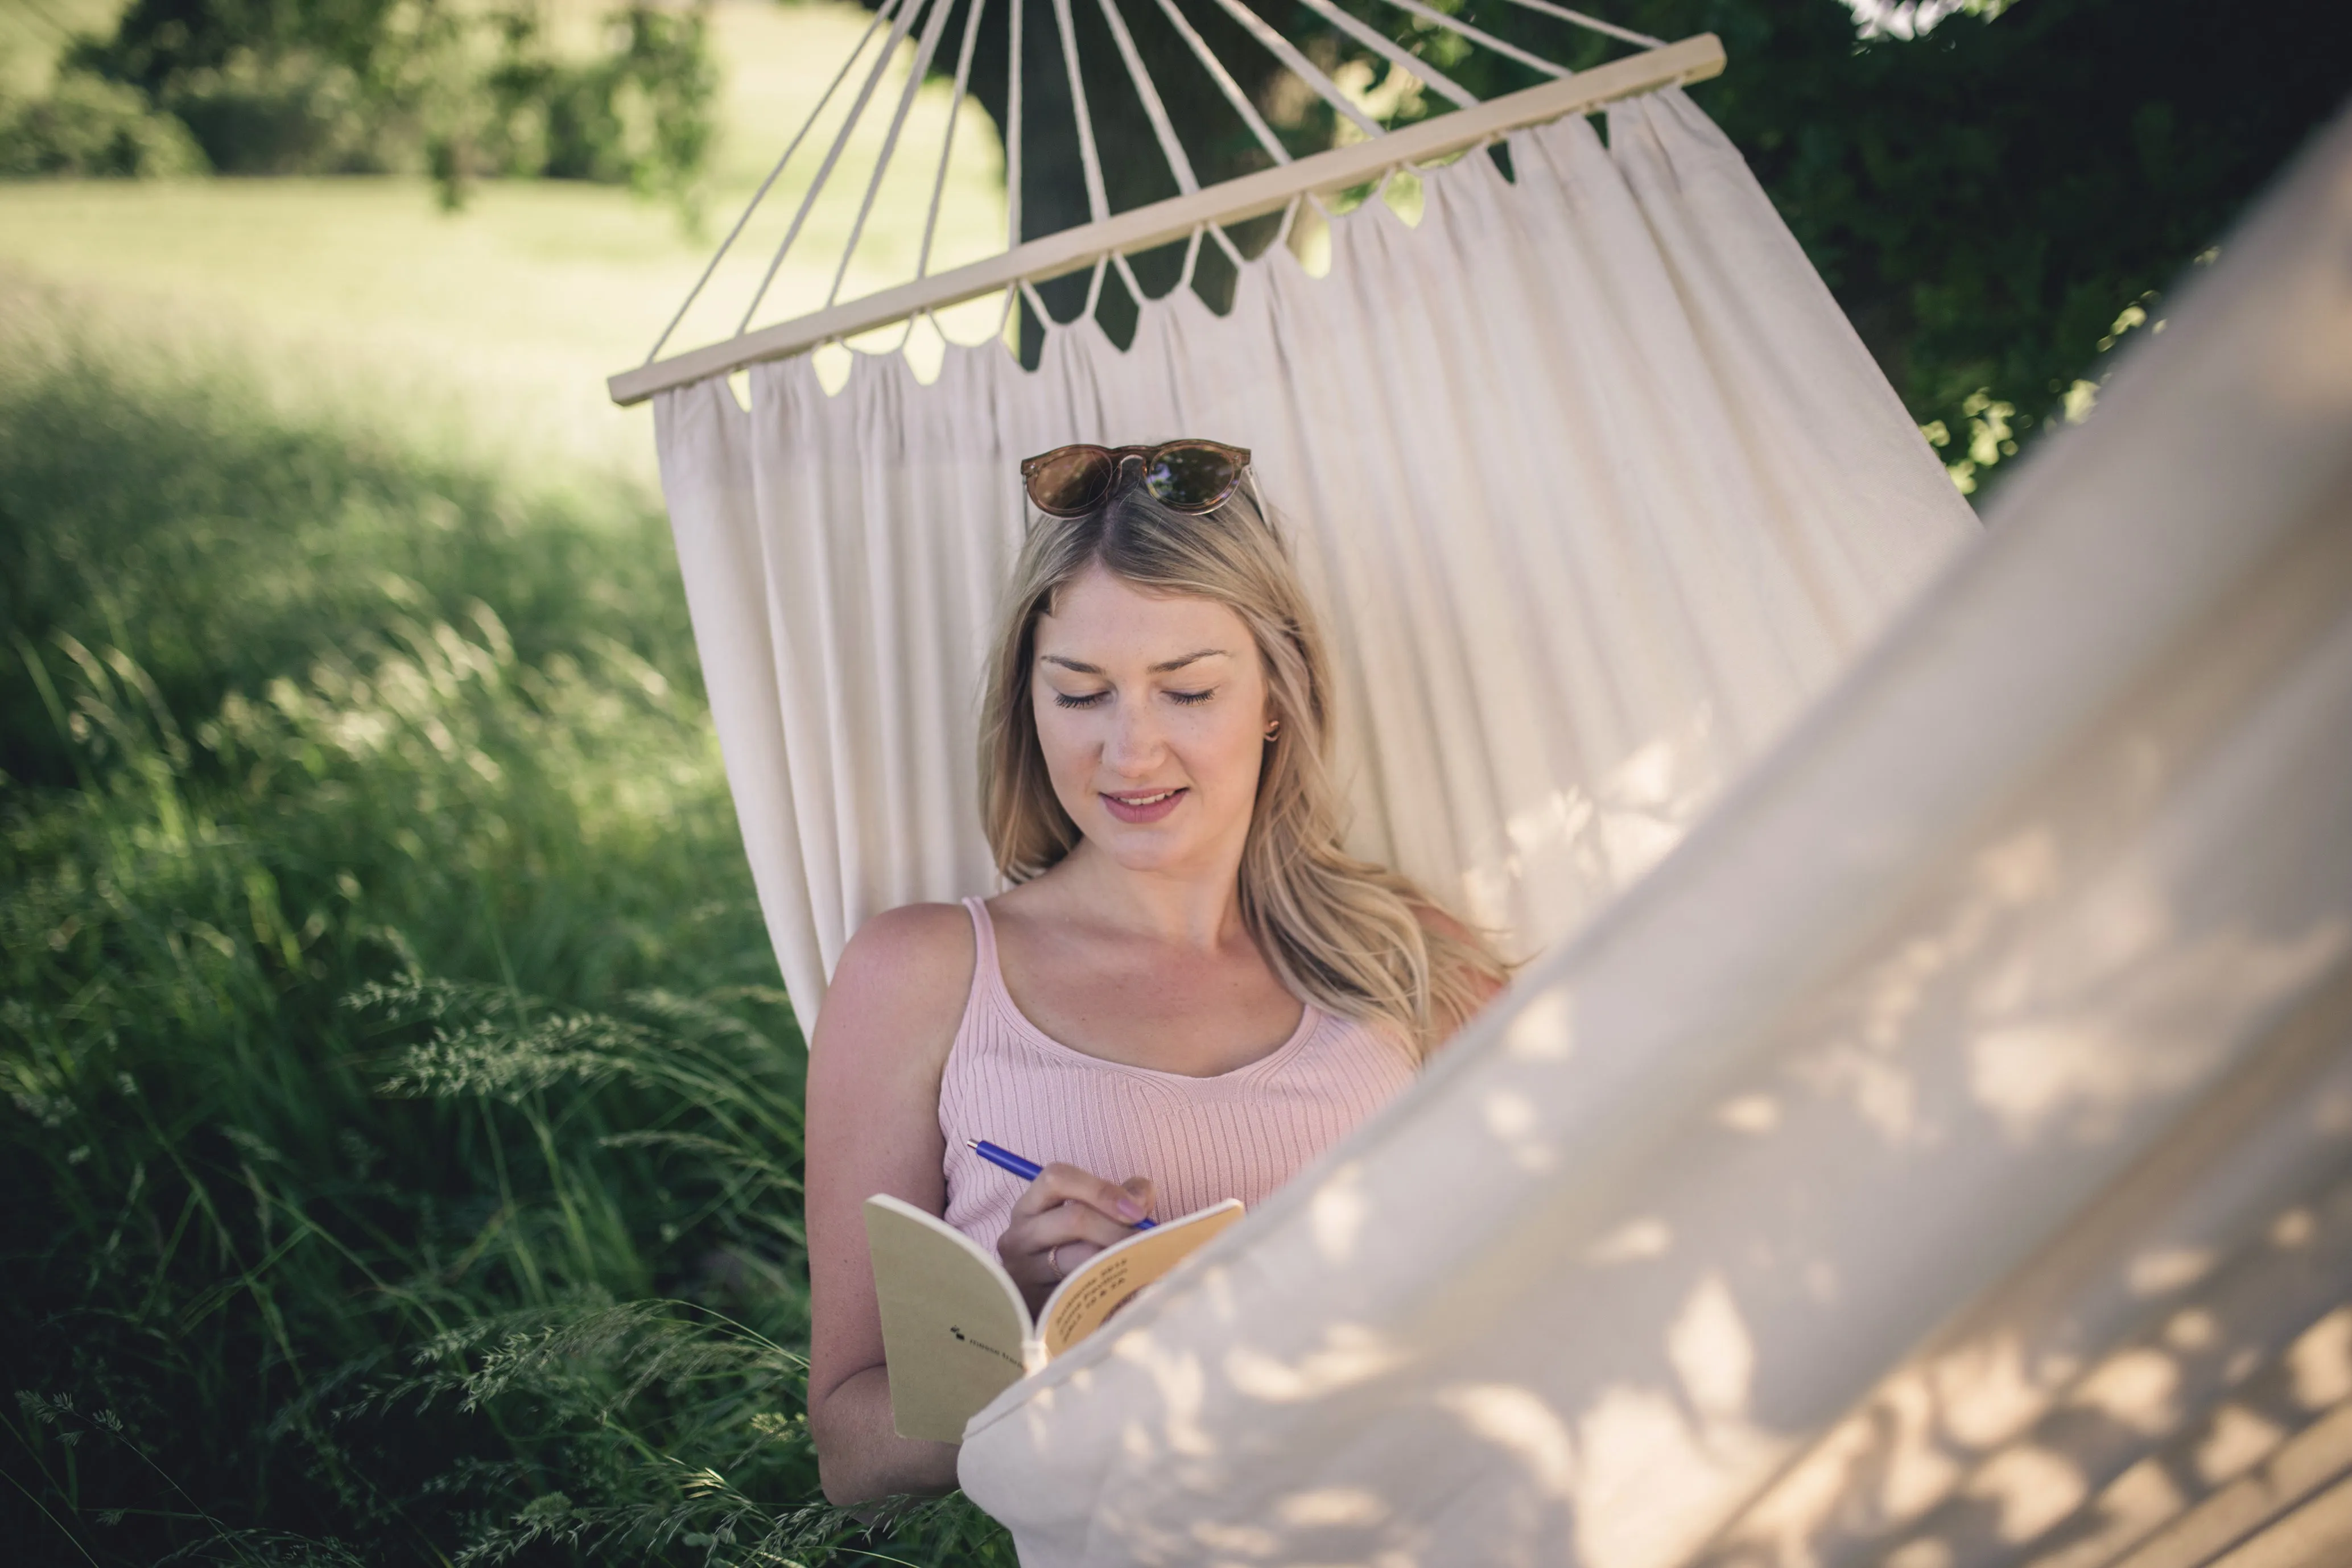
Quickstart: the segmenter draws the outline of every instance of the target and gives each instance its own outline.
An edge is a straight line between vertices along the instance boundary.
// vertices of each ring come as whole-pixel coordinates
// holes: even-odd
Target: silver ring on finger
[[[1049,1265],[1053,1270],[1057,1283],[1067,1278],[1065,1270],[1058,1261],[1058,1246],[1068,1244],[1065,1242],[1049,1248],[1048,1258]]]

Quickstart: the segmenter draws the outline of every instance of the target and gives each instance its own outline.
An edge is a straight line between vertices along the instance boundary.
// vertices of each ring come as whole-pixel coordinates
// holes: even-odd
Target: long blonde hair
[[[1204,515],[1171,511],[1139,486],[1082,518],[1038,517],[1032,522],[1005,599],[984,692],[980,761],[984,827],[1000,871],[1012,882],[1029,880],[1064,859],[1082,837],[1052,789],[1035,724],[1031,686],[1036,625],[1062,589],[1096,563],[1144,593],[1202,597],[1231,608],[1247,626],[1259,654],[1276,732],[1266,752],[1239,871],[1240,910],[1246,929],[1283,984],[1299,997],[1340,1016],[1394,1028],[1419,1056],[1475,1010],[1485,984],[1507,977],[1505,963],[1477,935],[1422,918],[1439,906],[1406,878],[1344,852],[1345,811],[1332,769],[1331,676],[1322,635],[1286,543],[1245,489]]]

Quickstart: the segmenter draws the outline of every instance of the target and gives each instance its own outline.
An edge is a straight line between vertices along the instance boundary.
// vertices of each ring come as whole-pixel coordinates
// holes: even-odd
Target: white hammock
[[[2112,1497],[2169,1444],[2200,1443],[2228,1375],[2287,1380],[2265,1422],[2300,1461],[2352,1380],[2352,1334],[2309,1327],[2343,1292],[2344,995],[2352,900],[2346,534],[2310,513],[2352,448],[2352,331],[2308,258],[2347,232],[2339,199],[2328,235],[2274,237],[2267,276],[2158,345],[2199,380],[2122,393],[2019,493],[2017,526],[1977,552],[1682,854],[1531,975],[1406,1100],[1129,1319],[979,1417],[963,1451],[967,1487],[1015,1529],[1026,1563],[1542,1563],[1956,1568],[2089,1542],[2083,1568],[2153,1521],[2202,1529],[2301,1497],[2289,1480],[2218,1517],[2188,1487]],[[974,798],[974,710],[986,626],[1022,526],[1016,459],[1060,442],[1207,436],[1247,445],[1333,624],[1360,844],[1535,948],[1556,943],[1652,865],[1976,526],[1735,153],[1671,83],[1714,68],[1713,41],[1693,39],[1358,144],[1128,214],[1106,214],[1000,258],[615,376],[616,396],[656,395],[664,481],[745,842],[788,985],[808,1018],[847,933],[883,908],[992,886]],[[945,303],[1178,238],[1506,131],[1516,182],[1475,156],[1428,174],[1418,227],[1375,201],[1336,221],[1329,275],[1310,279],[1280,244],[1243,268],[1233,312],[1214,317],[1186,289],[1150,303],[1125,353],[1087,320],[1051,331],[1034,374],[996,344],[951,349],[935,385],[874,356],[828,396],[803,349]],[[716,377],[752,364],[749,414]],[[1579,114],[1612,100],[1607,149]]]
[[[2338,1567],[2352,1558],[2352,120],[2103,396],[2098,416],[2013,481],[1998,524],[1662,867],[1508,994],[1415,1089],[1118,1321],[974,1417],[961,1455],[965,1489],[1013,1530],[1027,1568],[1125,1563],[1562,1563],[1601,1568]]]

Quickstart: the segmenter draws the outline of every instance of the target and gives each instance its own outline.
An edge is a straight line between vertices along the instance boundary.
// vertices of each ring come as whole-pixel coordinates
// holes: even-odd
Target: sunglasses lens
[[[1047,454],[1027,476],[1028,495],[1039,510],[1052,513],[1076,514],[1089,510],[1105,499],[1117,468],[1109,454],[1098,448],[1072,447]]]
[[[1181,442],[1160,447],[1149,463],[1142,480],[1150,493],[1162,503],[1179,510],[1207,510],[1229,496],[1238,478],[1238,466],[1229,455],[1207,445]]]

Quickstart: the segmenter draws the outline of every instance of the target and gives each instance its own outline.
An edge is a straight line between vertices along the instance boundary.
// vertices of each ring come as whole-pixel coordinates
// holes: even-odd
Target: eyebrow
[[[1227,649],[1205,648],[1150,666],[1149,672],[1154,674],[1172,671],[1204,658],[1218,657],[1231,657]],[[1042,655],[1039,661],[1055,665],[1081,674],[1101,677],[1106,673],[1098,667],[1055,655]]]

